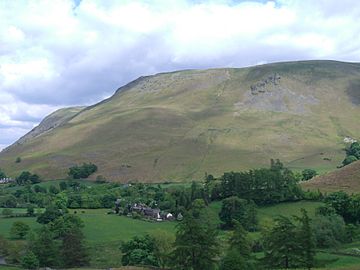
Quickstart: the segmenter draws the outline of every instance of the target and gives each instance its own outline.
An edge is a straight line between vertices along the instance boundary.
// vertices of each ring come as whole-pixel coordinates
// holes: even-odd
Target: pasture
[[[91,259],[91,267],[94,269],[101,269],[108,268],[110,264],[113,267],[119,267],[119,269],[140,269],[138,268],[121,268],[121,255],[120,246],[122,241],[126,241],[137,235],[142,235],[157,230],[163,230],[175,233],[176,222],[154,222],[139,220],[111,214],[107,214],[108,209],[70,209],[70,214],[75,212],[85,223],[84,233],[86,238]],[[291,203],[283,203],[272,206],[262,207],[258,207],[258,216],[260,224],[267,222],[277,216],[282,215],[290,217],[294,215],[300,215],[302,208],[306,209],[311,217],[314,216],[316,208],[323,203],[307,201],[300,201]],[[334,250],[322,250],[317,253],[318,266],[314,269],[322,270],[327,269],[350,270],[360,269],[360,257],[346,255],[334,254]],[[35,217],[22,217],[10,218],[0,217],[0,235],[10,238],[10,229],[13,222],[18,221],[22,221],[28,224],[33,229],[40,227]],[[221,202],[214,202],[209,205],[211,218],[217,224],[221,223],[218,217],[221,206]],[[342,247],[341,251],[346,249],[360,246],[360,243],[356,242]],[[16,267],[0,266],[0,270],[19,270]],[[225,240],[227,233],[220,233],[220,241]],[[15,213],[24,213],[26,209],[13,209]],[[256,233],[250,233],[251,237],[256,237]]]

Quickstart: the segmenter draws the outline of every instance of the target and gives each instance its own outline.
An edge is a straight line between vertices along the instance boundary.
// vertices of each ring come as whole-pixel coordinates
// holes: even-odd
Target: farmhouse
[[[156,208],[153,209],[153,208],[147,206],[147,205],[139,203],[140,204],[134,203],[130,208],[130,212],[136,212],[145,216],[153,219],[160,220],[161,218],[160,213],[160,209]]]
[[[0,180],[0,184],[6,184],[16,181],[14,179],[10,178],[3,178],[1,179]]]

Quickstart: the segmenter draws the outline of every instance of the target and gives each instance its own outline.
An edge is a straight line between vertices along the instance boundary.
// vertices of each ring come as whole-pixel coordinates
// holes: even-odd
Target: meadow
[[[160,230],[175,233],[176,227],[176,222],[154,222],[132,219],[127,217],[108,214],[109,209],[71,209],[69,213],[76,213],[85,223],[84,233],[86,238],[90,254],[92,268],[105,268],[110,265],[113,267],[121,267],[121,253],[119,248],[122,241],[126,241],[137,235],[142,235],[156,230]],[[318,269],[327,269],[350,270],[360,269],[360,257],[342,254],[351,248],[355,248],[360,246],[360,242],[356,242],[348,245],[341,246],[338,250],[321,250],[317,253]],[[307,210],[310,217],[314,216],[316,208],[323,204],[319,202],[303,201],[297,202],[283,203],[272,206],[262,207],[258,208],[258,216],[260,224],[271,222],[274,217],[281,215],[289,217],[300,214],[300,209],[303,208]],[[0,217],[0,234],[10,239],[10,229],[13,222],[18,221],[22,221],[28,224],[33,230],[40,226],[34,217],[22,217],[10,218]],[[221,202],[213,202],[209,207],[211,218],[215,223],[220,224],[218,216],[221,206]],[[0,266],[0,270],[16,270],[19,268]],[[220,241],[227,239],[227,232],[220,233]],[[255,238],[261,233],[257,232],[255,233],[250,233],[250,237]],[[17,209],[13,212],[20,213],[24,213],[26,209]],[[132,268],[122,268],[130,270]]]

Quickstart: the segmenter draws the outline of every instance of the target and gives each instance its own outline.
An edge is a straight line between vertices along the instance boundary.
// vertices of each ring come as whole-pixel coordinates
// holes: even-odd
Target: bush
[[[98,168],[97,167],[95,164],[89,163],[83,163],[83,165],[70,167],[68,173],[69,177],[70,177],[74,179],[82,179],[87,178],[92,174],[96,172]]]
[[[7,217],[11,217],[13,215],[13,211],[10,209],[3,209],[2,214],[3,216]]]
[[[327,248],[339,246],[338,245],[343,242],[346,242],[347,236],[345,223],[341,216],[335,215],[328,216],[324,216],[318,215],[320,216],[315,217],[312,223],[312,228],[315,236],[316,244],[318,248]]]
[[[238,221],[246,230],[254,230],[257,224],[256,211],[256,205],[251,201],[244,200],[239,198],[235,196],[222,200],[222,206],[221,210],[219,214],[220,219],[224,224],[224,228],[232,228],[234,225],[234,221]]]
[[[35,184],[40,183],[41,181],[40,177],[36,174],[31,174],[31,173],[27,171],[23,171],[16,179],[16,183],[19,185],[24,185],[28,183]]]
[[[21,264],[23,268],[28,269],[37,269],[39,266],[39,261],[33,252],[29,251],[22,259]]]
[[[154,266],[158,266],[158,263],[155,257],[154,252],[154,242],[153,238],[148,235],[140,236],[141,237],[135,236],[129,241],[122,244],[121,249],[123,254],[122,259],[122,263],[124,266],[131,265],[139,265]]]
[[[317,172],[315,170],[311,169],[306,169],[302,171],[302,180],[305,181],[309,180],[316,176],[317,174]]]
[[[24,238],[28,233],[30,230],[30,226],[21,221],[17,221],[15,222],[14,222],[11,228],[10,233],[13,238],[24,239]]]
[[[352,155],[349,156],[348,156],[343,160],[342,164],[345,166],[350,164],[358,160],[357,157],[356,157]]]

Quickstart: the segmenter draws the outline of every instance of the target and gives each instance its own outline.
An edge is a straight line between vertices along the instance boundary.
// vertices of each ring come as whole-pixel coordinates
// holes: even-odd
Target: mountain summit
[[[270,64],[240,69],[229,68],[202,70],[190,70],[159,74],[140,78],[118,89],[112,97],[92,106],[63,109],[45,118],[40,125],[0,154],[0,167],[13,176],[23,170],[29,170],[45,177],[60,178],[65,176],[68,167],[84,162],[94,162],[99,168],[98,173],[113,181],[146,181],[151,182],[201,179],[206,172],[218,175],[225,171],[238,170],[267,166],[270,158],[278,158],[291,168],[315,168],[321,171],[327,171],[337,168],[344,156],[344,138],[360,138],[360,64],[329,61],[302,61]],[[21,157],[22,163],[15,163],[16,157]]]

